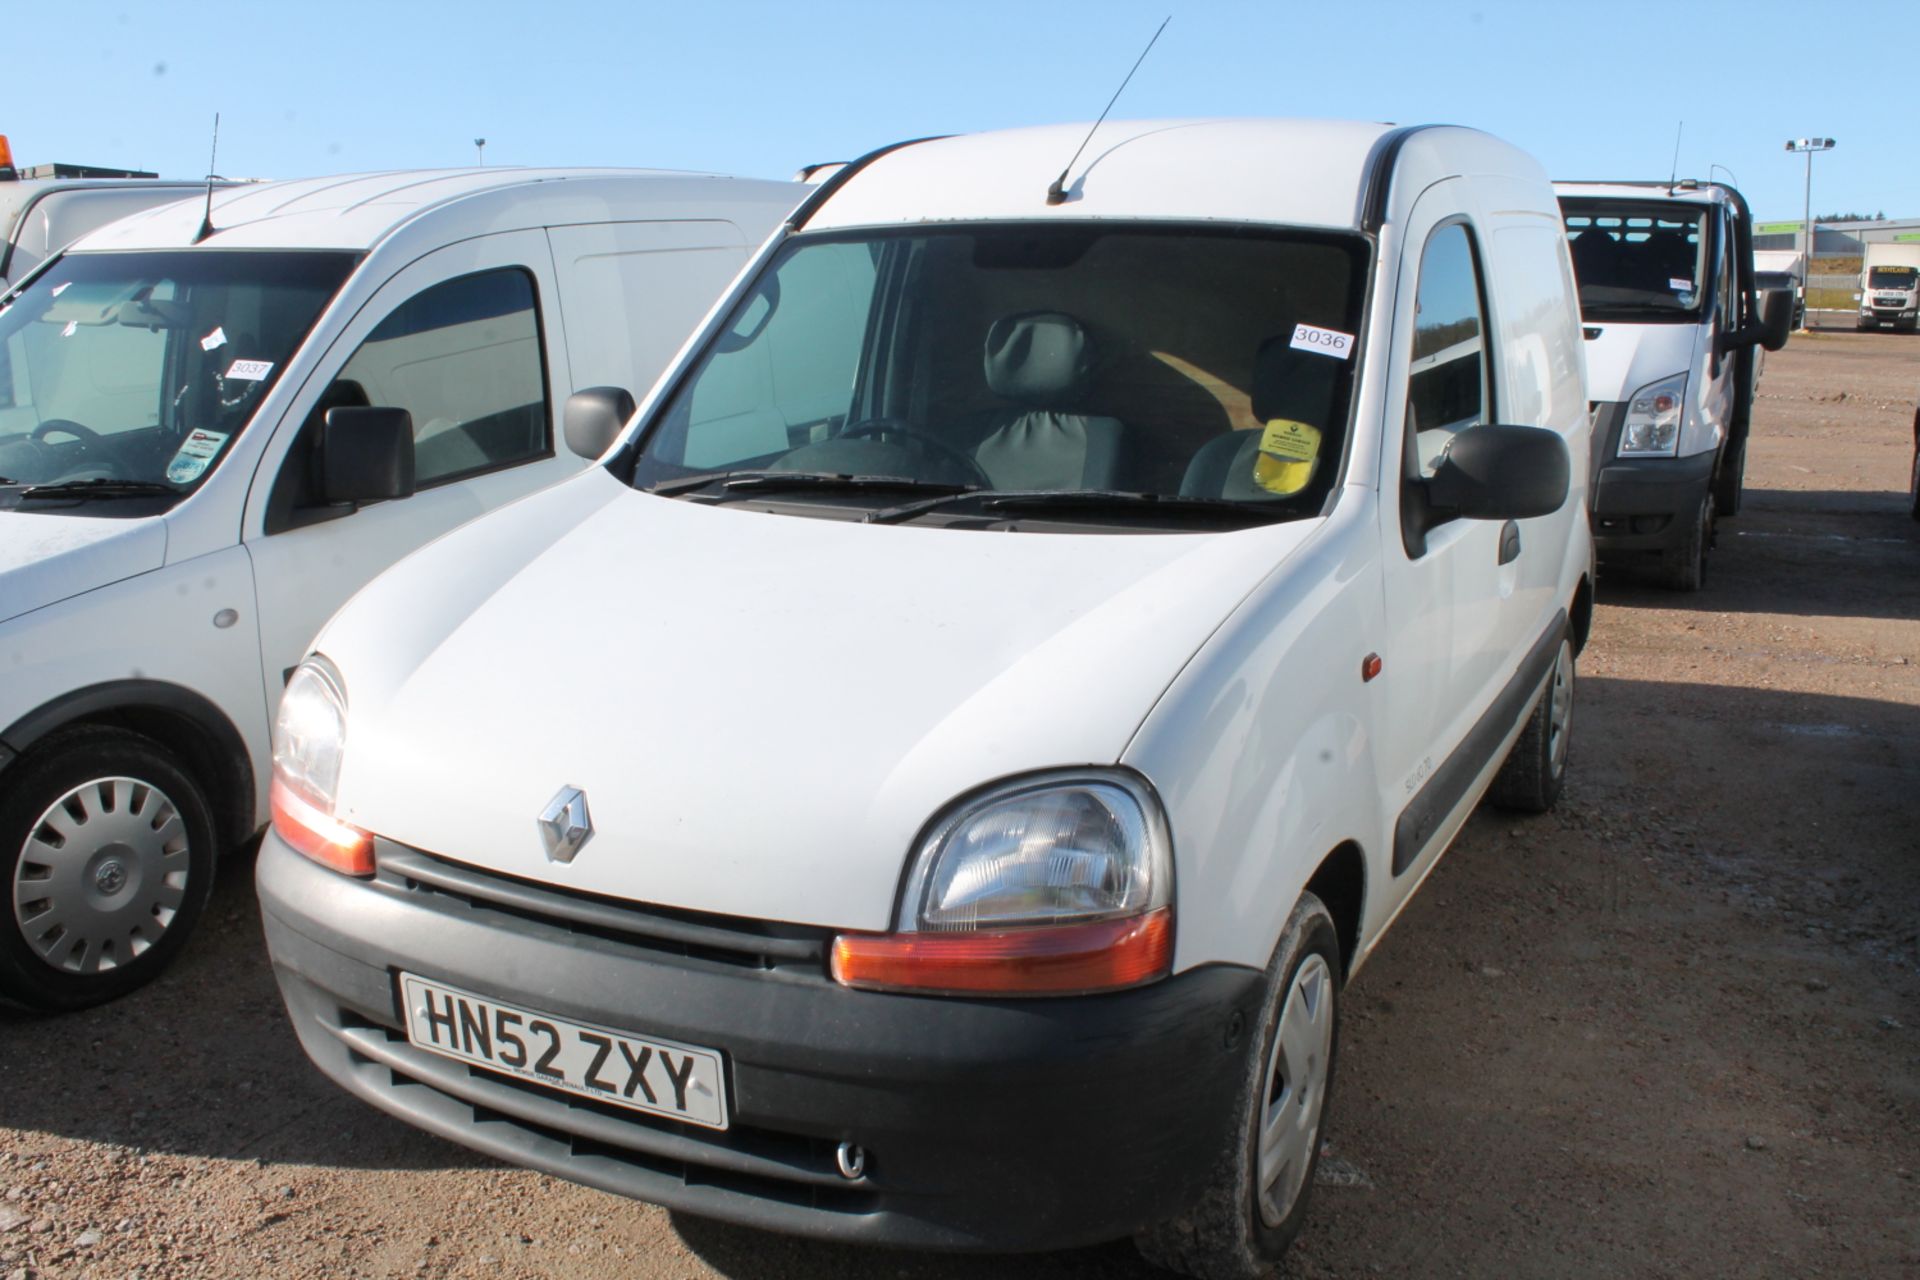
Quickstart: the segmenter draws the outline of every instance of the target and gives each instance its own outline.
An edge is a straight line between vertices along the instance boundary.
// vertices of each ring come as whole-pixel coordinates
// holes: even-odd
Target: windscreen
[[[1912,266],[1883,266],[1872,268],[1869,272],[1869,287],[1876,289],[1910,290],[1914,288],[1916,281],[1920,281],[1920,268]]]
[[[83,487],[86,481],[104,498],[112,488],[152,485],[157,496],[191,491],[218,465],[357,260],[352,254],[213,251],[69,254],[0,305],[0,476],[11,485]]]
[[[1712,292],[1713,281],[1709,280],[1705,207],[1674,204],[1638,205],[1621,201],[1561,201],[1583,316],[1588,321],[1696,322]]]
[[[1359,237],[1207,228],[970,225],[933,231],[796,237],[761,275],[653,423],[634,473],[635,485],[708,498],[699,480],[760,472],[755,491],[779,490],[783,474],[816,478],[807,498],[829,515],[889,508],[912,486],[955,491],[940,513],[1044,504],[1054,518],[1096,525],[1121,512],[1166,523],[1205,517],[1205,503],[1259,513],[1241,523],[1318,513],[1336,477],[1345,441],[1368,248]],[[900,484],[828,485],[823,477],[891,478]],[[1139,498],[1194,501],[1153,507]]]

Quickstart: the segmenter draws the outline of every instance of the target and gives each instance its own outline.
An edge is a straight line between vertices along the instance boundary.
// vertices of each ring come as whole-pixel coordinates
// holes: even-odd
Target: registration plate
[[[400,975],[409,1042],[416,1047],[573,1094],[714,1129],[727,1129],[728,1119],[721,1054],[712,1050],[580,1023],[501,1002],[404,973]]]

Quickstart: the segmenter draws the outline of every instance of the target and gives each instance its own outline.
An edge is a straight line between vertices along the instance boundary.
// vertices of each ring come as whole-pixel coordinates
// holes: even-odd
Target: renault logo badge
[[[552,799],[537,821],[548,859],[569,864],[594,832],[584,791],[572,786],[564,786]]]

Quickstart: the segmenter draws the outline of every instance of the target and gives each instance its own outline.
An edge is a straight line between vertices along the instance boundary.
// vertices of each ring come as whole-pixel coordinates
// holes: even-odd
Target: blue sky
[[[212,115],[222,113],[219,170],[227,175],[290,177],[361,169],[469,164],[483,135],[488,163],[647,165],[783,177],[803,163],[847,157],[897,138],[1094,117],[1163,16],[1173,21],[1116,109],[1115,116],[1296,115],[1475,125],[1522,145],[1559,177],[1666,177],[1682,118],[1681,174],[1726,165],[1763,219],[1799,217],[1804,160],[1782,151],[1787,137],[1832,135],[1840,146],[1814,160],[1815,212],[1839,208],[1920,217],[1920,168],[1910,90],[1888,97],[1862,92],[1877,41],[1858,33],[1920,30],[1916,0],[1857,0],[1841,9],[1767,0],[1604,0],[1263,0],[1019,0],[670,4],[590,0],[321,2],[204,5],[164,0],[8,4],[0,124],[21,164],[55,160],[149,167],[169,176],[203,175]],[[1911,48],[1884,75],[1911,82]]]

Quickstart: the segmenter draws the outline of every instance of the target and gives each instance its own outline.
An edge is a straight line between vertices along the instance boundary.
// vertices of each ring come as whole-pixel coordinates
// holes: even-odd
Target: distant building
[[[1893,242],[1920,242],[1920,219],[1817,221],[1814,257],[1860,257],[1866,243]],[[1800,248],[1803,229],[1802,220],[1762,222],[1755,225],[1755,250],[1794,250]]]

